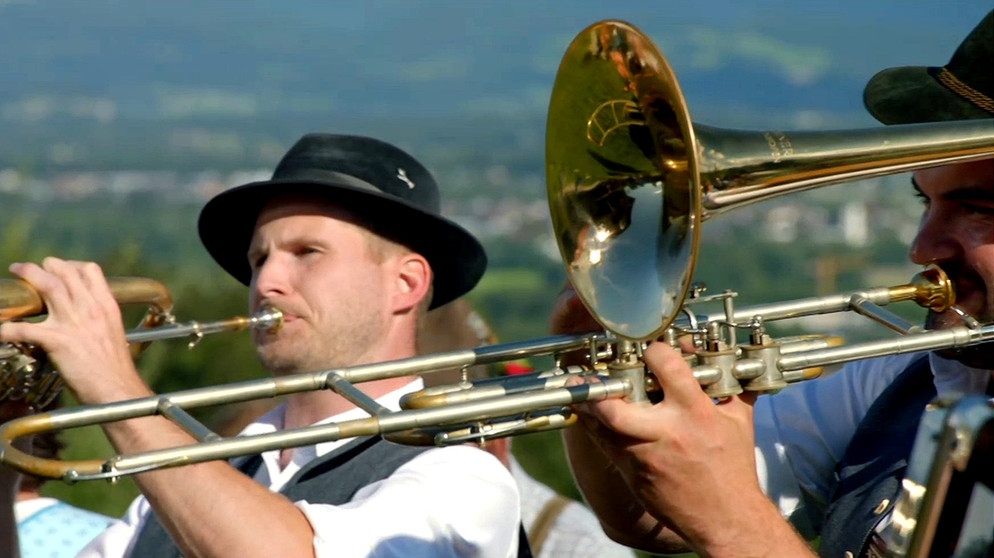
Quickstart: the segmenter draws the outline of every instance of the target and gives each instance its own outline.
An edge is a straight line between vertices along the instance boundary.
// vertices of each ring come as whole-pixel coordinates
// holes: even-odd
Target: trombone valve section
[[[707,326],[701,349],[690,356],[696,377],[706,393],[713,398],[721,398],[739,394],[746,390],[766,392],[779,390],[786,386],[787,382],[777,364],[781,351],[782,344],[766,333],[760,322],[755,324],[748,344],[736,345],[733,327],[729,324],[710,322]]]
[[[837,295],[824,296],[740,309],[734,307],[735,292],[727,291],[717,296],[702,297],[698,288],[682,309],[684,316],[672,322],[663,337],[675,347],[678,340],[691,340],[695,349],[686,358],[706,393],[713,398],[728,397],[746,391],[771,392],[781,389],[790,383],[817,378],[823,373],[824,367],[867,358],[988,343],[994,338],[994,324],[981,324],[957,308],[951,282],[940,268],[931,264],[906,284]],[[776,339],[767,332],[766,326],[770,321],[847,311],[864,317],[891,331],[892,336],[875,341],[847,344],[839,336],[811,335]],[[909,301],[937,312],[952,311],[962,316],[964,325],[940,330],[928,330],[912,324],[884,307],[888,304]],[[717,300],[723,304],[723,311],[712,315],[696,315],[689,310],[694,304]],[[747,332],[743,343],[736,341],[743,330]]]

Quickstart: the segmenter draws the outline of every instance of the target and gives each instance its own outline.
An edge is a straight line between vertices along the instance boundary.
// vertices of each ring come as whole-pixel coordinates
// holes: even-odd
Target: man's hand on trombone
[[[663,342],[652,342],[644,354],[645,364],[663,390],[664,398],[656,404],[635,404],[614,398],[575,406],[580,418],[578,425],[565,431],[564,437],[576,480],[592,508],[597,512],[607,533],[620,542],[651,551],[674,552],[688,548],[713,556],[813,555],[810,550],[762,491],[758,479],[754,446],[753,404],[757,395],[749,392],[716,401],[704,393],[681,351]],[[567,287],[557,300],[550,324],[553,333],[575,333],[599,328],[574,293]],[[684,350],[692,350],[691,343],[681,343]]]
[[[15,263],[10,265],[10,272],[31,284],[45,301],[47,316],[40,322],[9,322],[0,327],[0,341],[31,343],[42,347],[78,398],[85,403],[101,403],[150,395],[148,389],[138,376],[126,340],[120,309],[112,294],[101,269],[96,263],[71,261],[48,257],[40,265],[32,263]]]

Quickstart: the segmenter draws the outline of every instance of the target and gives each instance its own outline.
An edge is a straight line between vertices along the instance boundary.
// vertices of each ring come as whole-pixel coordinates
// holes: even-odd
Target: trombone
[[[20,418],[0,426],[0,460],[17,469],[39,476],[70,481],[102,479],[357,436],[380,435],[400,443],[445,445],[558,428],[573,422],[572,404],[607,398],[643,401],[659,390],[647,377],[641,358],[647,340],[661,337],[672,342],[680,335],[690,335],[700,348],[690,359],[696,376],[709,396],[721,397],[747,390],[766,392],[818,376],[818,367],[869,357],[974,345],[994,340],[994,324],[981,324],[966,315],[962,326],[928,332],[893,315],[885,306],[909,300],[934,310],[955,309],[955,294],[941,269],[929,267],[905,285],[736,309],[731,293],[711,298],[723,304],[722,313],[695,313],[689,285],[698,253],[700,226],[707,218],[748,203],[814,187],[919,168],[994,157],[994,131],[989,122],[969,121],[821,133],[741,132],[693,124],[672,70],[650,40],[630,24],[607,20],[588,27],[570,44],[556,76],[548,116],[546,162],[549,205],[556,238],[569,278],[604,332],[559,336],[433,354],[387,362],[190,390],[104,405],[66,409]],[[14,449],[13,440],[38,433],[155,415],[167,416],[200,441],[195,445],[70,463],[36,458]],[[316,390],[334,390],[368,413],[368,417],[255,436],[223,438],[192,418],[187,410]],[[552,354],[556,367],[533,374],[432,387],[403,399],[400,411],[383,409],[356,386],[361,382],[497,363]],[[774,339],[765,329],[769,321],[850,310],[885,325],[899,335],[861,344],[841,345],[829,339]],[[586,354],[586,364],[565,366],[561,357],[574,351]],[[576,383],[575,378],[592,376],[600,381]]]

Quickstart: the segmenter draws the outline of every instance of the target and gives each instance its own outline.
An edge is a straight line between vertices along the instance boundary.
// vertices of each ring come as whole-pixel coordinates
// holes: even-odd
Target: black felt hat
[[[286,153],[276,168],[271,179],[242,185],[223,192],[209,201],[200,213],[198,226],[201,239],[210,254],[223,268],[242,283],[248,284],[251,276],[247,253],[258,215],[265,204],[276,195],[291,194],[315,195],[341,206],[357,216],[373,232],[409,247],[428,259],[434,274],[432,309],[465,294],[474,287],[485,271],[487,258],[478,240],[456,223],[441,216],[438,186],[428,170],[410,155],[391,144],[368,137],[326,134],[307,134]]]
[[[871,78],[864,91],[864,103],[871,114],[884,124],[900,124],[939,121],[994,118],[994,11],[990,11],[961,43],[948,63],[942,67],[911,66],[885,69]]]

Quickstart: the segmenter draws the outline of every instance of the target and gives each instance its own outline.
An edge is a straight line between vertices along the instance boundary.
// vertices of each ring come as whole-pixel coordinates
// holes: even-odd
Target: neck
[[[409,313],[393,319],[381,333],[381,341],[370,346],[362,354],[355,356],[349,367],[386,362],[416,356],[416,325],[415,316]],[[349,400],[329,389],[297,393],[288,398],[284,420],[284,428],[294,428],[307,426],[357,407]],[[368,381],[352,384],[371,399],[377,399],[410,383],[414,378],[409,376]]]
[[[357,408],[353,402],[334,392],[323,390],[296,394],[288,398],[284,419],[284,429],[304,427],[351,410]],[[411,383],[416,378],[409,376],[366,382],[356,385],[362,393],[374,400]]]
[[[355,404],[335,392],[323,391],[299,393],[290,397],[285,408],[283,429],[300,428],[306,427],[326,419],[357,408]],[[410,383],[415,378],[408,376],[361,383],[360,391],[369,397],[375,400]],[[279,457],[279,465],[281,469],[285,469],[292,459],[293,448],[282,450]],[[378,434],[371,423],[368,431],[361,432],[351,431],[348,436],[357,436]]]

